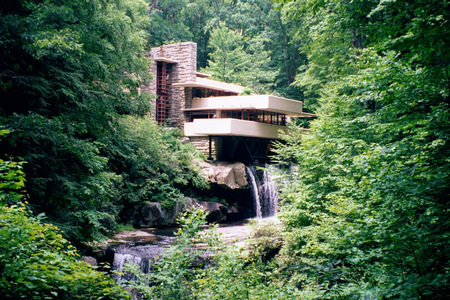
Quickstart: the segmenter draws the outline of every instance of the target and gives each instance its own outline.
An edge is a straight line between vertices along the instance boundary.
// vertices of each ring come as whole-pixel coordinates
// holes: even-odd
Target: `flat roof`
[[[208,78],[206,77],[211,77],[211,75],[206,73],[196,72],[196,76],[199,77]]]
[[[209,79],[205,78],[197,77],[195,83],[194,81],[188,82],[178,83],[174,83],[173,86],[192,87],[204,88],[214,90],[229,92],[237,93],[241,93],[244,89],[244,87],[238,85],[226,83]]]
[[[174,64],[178,63],[178,61],[163,57],[159,57],[157,58],[156,58],[153,60],[158,62],[159,61],[170,63],[174,63]]]
[[[223,110],[246,109],[254,109],[280,113],[288,115],[303,115],[302,105],[302,101],[299,101],[285,98],[269,95],[248,95],[246,96],[226,96],[202,98],[194,98],[191,107],[189,107],[189,111],[200,110]]]
[[[231,107],[213,108],[190,108],[184,109],[182,110],[186,112],[197,111],[209,111],[226,110],[240,110],[244,109],[251,110],[263,110],[267,111],[267,109],[264,109],[256,108],[253,106],[247,106],[245,107]]]

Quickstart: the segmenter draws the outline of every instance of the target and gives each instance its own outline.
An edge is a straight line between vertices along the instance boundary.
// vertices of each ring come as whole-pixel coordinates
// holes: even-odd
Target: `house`
[[[184,130],[184,134],[197,149],[205,153],[209,159],[231,161],[238,161],[249,163],[254,161],[267,162],[271,146],[274,140],[280,139],[279,131],[287,131],[286,124],[291,117],[313,117],[313,114],[304,113],[301,101],[289,99],[268,95],[239,95],[243,90],[242,86],[211,80],[207,74],[197,72],[197,44],[192,42],[185,42],[176,44],[165,45],[151,49],[149,53],[153,61],[150,71],[154,76],[149,86],[142,87],[142,90],[158,95],[153,104],[153,115],[159,124],[164,124]]]

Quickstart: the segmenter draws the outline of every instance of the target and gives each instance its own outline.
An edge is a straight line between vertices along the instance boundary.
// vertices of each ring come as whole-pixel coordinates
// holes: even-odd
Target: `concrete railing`
[[[268,95],[251,95],[249,96],[226,96],[222,97],[200,98],[193,99],[192,106],[189,110],[202,109],[212,109],[210,110],[219,109],[223,110],[226,109],[256,109],[280,113],[289,115],[294,114],[302,114],[302,102],[295,100]]]
[[[249,121],[227,118],[223,119],[196,119],[192,122],[185,123],[184,128],[185,137],[186,136],[239,136],[263,138],[274,139],[279,139],[279,130],[287,131],[287,127],[278,125],[261,123],[253,121]]]

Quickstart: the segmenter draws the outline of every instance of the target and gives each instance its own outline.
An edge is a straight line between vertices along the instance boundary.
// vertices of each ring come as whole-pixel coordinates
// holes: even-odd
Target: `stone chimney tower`
[[[150,71],[153,76],[148,87],[143,87],[142,90],[159,96],[153,102],[153,108],[152,116],[157,120],[159,124],[166,124],[170,126],[182,128],[184,123],[184,117],[183,110],[186,106],[186,97],[191,98],[187,93],[191,93],[191,89],[172,85],[176,83],[195,82],[196,78],[197,62],[197,44],[193,42],[185,42],[176,44],[166,45],[158,47],[152,48],[149,54],[153,61]]]

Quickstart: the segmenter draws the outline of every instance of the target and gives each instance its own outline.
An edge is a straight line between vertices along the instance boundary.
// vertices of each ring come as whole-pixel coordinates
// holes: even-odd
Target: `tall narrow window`
[[[158,96],[156,102],[156,119],[159,124],[163,124],[166,122],[168,115],[168,88],[167,84],[168,78],[168,64],[165,62],[157,62],[157,88],[156,92]]]

